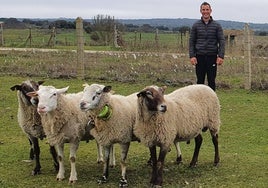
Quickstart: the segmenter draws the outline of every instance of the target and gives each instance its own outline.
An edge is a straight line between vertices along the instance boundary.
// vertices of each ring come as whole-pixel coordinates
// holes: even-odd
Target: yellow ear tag
[[[112,108],[106,104],[102,109],[98,116],[97,117],[104,120],[107,120],[111,117],[112,113]]]

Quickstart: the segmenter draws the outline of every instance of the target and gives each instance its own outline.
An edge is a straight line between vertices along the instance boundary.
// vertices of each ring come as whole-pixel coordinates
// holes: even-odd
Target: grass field
[[[239,187],[243,188],[248,187],[253,187],[264,188],[268,187],[268,118],[267,114],[268,110],[268,93],[259,91],[249,91],[238,89],[220,90],[217,91],[221,104],[221,116],[222,124],[219,136],[219,144],[221,160],[219,168],[213,167],[213,159],[214,153],[213,146],[209,133],[204,133],[204,141],[200,153],[198,166],[193,169],[188,167],[192,156],[194,145],[193,141],[188,145],[185,143],[181,143],[181,147],[183,155],[183,164],[179,166],[175,164],[175,148],[167,155],[164,174],[164,187],[176,188],[185,187]],[[81,142],[77,155],[77,164],[78,180],[75,185],[68,185],[68,178],[70,171],[70,165],[68,161],[68,143],[65,149],[66,179],[61,182],[57,182],[47,144],[45,140],[40,142],[41,148],[41,156],[42,174],[34,177],[30,174],[35,163],[26,163],[22,161],[29,158],[29,151],[28,142],[25,135],[18,126],[17,119],[17,100],[16,93],[8,89],[12,86],[20,83],[26,79],[25,77],[17,77],[5,76],[0,78],[0,160],[0,188],[41,187],[118,187],[120,175],[119,155],[119,147],[116,145],[116,158],[117,166],[110,170],[110,176],[108,184],[98,186],[97,179],[102,173],[102,166],[96,163],[96,146],[94,141],[87,143]],[[149,187],[149,182],[151,170],[146,164],[149,154],[148,149],[144,146],[135,142],[130,147],[128,159],[127,177],[130,187],[140,188]],[[73,79],[45,79],[45,85],[53,85],[59,88],[70,85],[70,92],[81,91],[84,81]],[[127,84],[112,82],[103,84],[112,84],[114,92],[122,94],[128,94],[142,89],[151,83],[137,83]],[[168,92],[177,88],[169,87]],[[33,78],[37,81],[43,78]]]
[[[26,47],[45,48],[68,49],[76,49],[77,45],[76,30],[72,29],[57,29],[55,37],[52,37],[52,30],[46,29],[4,29],[4,47],[14,47],[19,48]],[[148,51],[156,50],[168,52],[177,52],[182,50],[178,48],[186,45],[186,40],[188,40],[185,36],[181,37],[178,33],[159,33],[157,40],[155,33],[126,32],[125,32],[122,35],[124,45],[121,49],[125,50]],[[90,45],[91,41],[90,34],[84,32],[84,42],[86,50],[120,50],[112,46],[94,46]]]

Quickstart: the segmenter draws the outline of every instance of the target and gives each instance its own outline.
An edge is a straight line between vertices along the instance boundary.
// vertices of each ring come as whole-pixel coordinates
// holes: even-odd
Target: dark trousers
[[[206,75],[207,75],[207,78],[208,86],[214,90],[215,92],[216,88],[216,84],[215,82],[217,71],[217,62],[216,64],[217,56],[215,55],[197,55],[196,58],[197,58],[196,71],[197,80],[197,84],[204,84]]]

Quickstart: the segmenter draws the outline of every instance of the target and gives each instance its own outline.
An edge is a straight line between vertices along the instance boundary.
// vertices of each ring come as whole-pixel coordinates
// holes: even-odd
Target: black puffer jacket
[[[199,20],[193,24],[190,35],[189,46],[189,54],[190,58],[194,57],[197,55],[217,55],[222,58],[224,58],[225,48],[225,42],[223,32],[223,30],[220,24],[212,19],[212,16],[210,20],[207,25],[205,24],[202,19]]]

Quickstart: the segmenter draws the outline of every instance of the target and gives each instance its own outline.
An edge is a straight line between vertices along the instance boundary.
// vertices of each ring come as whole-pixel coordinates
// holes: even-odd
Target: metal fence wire
[[[141,40],[136,50],[132,44],[131,48],[127,46],[116,51],[94,51],[81,48],[82,53],[80,53],[78,47],[70,49],[25,48],[12,48],[7,46],[0,48],[0,75],[3,76],[7,75],[29,77],[68,78],[76,78],[89,79],[97,81],[114,81],[130,83],[137,82],[153,83],[158,82],[169,85],[186,85],[195,83],[195,69],[190,63],[188,55],[188,46],[187,42],[182,43],[178,40],[174,42],[169,46],[166,42],[161,44],[160,36],[159,34],[157,48],[155,47],[155,39],[149,42],[144,40],[144,45]],[[267,37],[254,36],[251,31],[247,36],[245,31],[241,31],[242,35],[238,36],[234,40],[226,42],[226,54],[224,64],[218,67],[217,82],[217,87],[222,88],[245,88],[250,79],[249,88],[256,89],[268,90],[268,65],[267,61],[268,41]],[[87,44],[87,34],[82,37],[83,44]],[[83,55],[82,62],[79,54]],[[142,44],[147,47],[141,48]]]

